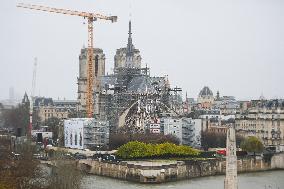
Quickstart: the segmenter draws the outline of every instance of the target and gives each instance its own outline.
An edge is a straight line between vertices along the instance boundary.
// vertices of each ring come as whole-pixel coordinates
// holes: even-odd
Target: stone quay
[[[132,161],[110,162],[104,162],[96,160],[87,159],[85,160],[77,160],[77,167],[86,173],[130,181],[141,183],[161,183],[173,181],[183,180],[192,178],[208,176],[221,175],[226,173],[226,160],[222,159],[191,160],[180,161],[164,160],[155,160],[151,161],[147,160],[143,161]],[[237,159],[237,169],[238,173],[242,173],[262,171],[284,169],[284,153],[276,154],[269,160],[250,158]]]

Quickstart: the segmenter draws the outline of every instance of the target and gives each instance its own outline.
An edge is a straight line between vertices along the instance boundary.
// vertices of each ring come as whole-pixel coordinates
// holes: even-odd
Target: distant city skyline
[[[27,93],[30,98],[30,93],[27,91],[22,92],[16,91],[15,92],[13,87],[11,87],[10,87],[8,93],[6,94],[8,94],[6,98],[5,97],[0,99],[0,103],[2,99],[3,100],[10,100],[21,101],[23,98],[25,93]],[[229,95],[223,94],[225,95],[220,94],[220,97],[225,96],[232,96],[236,98],[236,100],[259,100],[263,98],[268,100],[269,99],[283,99],[283,97],[279,97],[277,96],[270,98],[266,97],[263,93],[258,96],[259,97],[253,98],[238,98],[234,95]],[[39,90],[39,93],[34,96],[39,97],[41,97],[52,98],[56,100],[77,100],[74,98],[67,98],[63,96],[56,96],[58,97],[53,96],[41,95]],[[189,96],[187,91],[182,91],[182,96],[185,101],[186,99],[186,94],[188,98],[193,98],[197,101],[199,94],[199,92],[203,89],[199,89],[201,90],[194,96]],[[11,88],[13,89],[14,95],[12,99],[10,95],[10,91]],[[216,97],[217,97],[217,92],[221,93],[220,92],[218,89],[215,93],[215,90],[213,96]],[[205,85],[204,87],[206,87]],[[5,96],[4,94],[3,96]]]
[[[126,47],[127,42],[128,22],[131,18],[133,27],[133,43],[141,52],[143,66],[148,65],[153,76],[161,76],[168,75],[172,86],[177,86],[183,88],[183,97],[187,91],[189,97],[197,98],[199,92],[204,86],[208,86],[216,96],[217,90],[222,95],[235,96],[238,100],[251,99],[258,99],[262,94],[267,98],[284,98],[284,88],[280,86],[284,78],[284,39],[283,35],[284,31],[284,2],[280,0],[267,1],[263,0],[239,1],[218,0],[213,2],[209,0],[203,1],[178,1],[168,0],[144,1],[84,0],[79,2],[74,0],[43,0],[39,3],[35,0],[24,0],[21,2],[76,10],[91,11],[118,16],[118,23],[112,24],[101,21],[95,22],[95,47],[102,48],[106,56],[106,73],[112,73],[114,55],[117,48]],[[33,61],[34,57],[38,57],[38,65],[36,87],[36,95],[56,98],[77,99],[77,86],[76,81],[79,70],[79,56],[81,48],[87,44],[87,26],[81,18],[69,16],[16,8],[17,0],[0,2],[0,20],[2,24],[0,32],[1,47],[0,58],[0,99],[8,99],[10,87],[14,88],[14,97],[23,96],[25,91],[30,94],[32,82]]]

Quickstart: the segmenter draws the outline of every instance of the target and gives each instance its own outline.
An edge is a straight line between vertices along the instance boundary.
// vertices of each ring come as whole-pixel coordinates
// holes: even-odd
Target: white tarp
[[[83,137],[84,133],[84,124],[89,121],[85,119],[75,118],[77,119],[73,119],[65,120],[64,123],[64,135],[65,147],[81,149],[85,148],[84,147],[84,141]]]

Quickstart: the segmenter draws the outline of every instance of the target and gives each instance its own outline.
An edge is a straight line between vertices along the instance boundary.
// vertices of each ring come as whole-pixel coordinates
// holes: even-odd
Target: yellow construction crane
[[[87,115],[89,118],[93,117],[94,107],[94,98],[93,100],[94,94],[94,84],[93,63],[93,22],[97,20],[98,19],[110,20],[112,23],[117,21],[117,16],[106,16],[99,14],[84,12],[77,11],[65,9],[54,8],[43,6],[27,4],[19,3],[17,7],[30,9],[43,11],[57,13],[69,15],[79,16],[88,19],[88,43],[87,60],[88,64],[87,69],[87,87],[86,106]]]

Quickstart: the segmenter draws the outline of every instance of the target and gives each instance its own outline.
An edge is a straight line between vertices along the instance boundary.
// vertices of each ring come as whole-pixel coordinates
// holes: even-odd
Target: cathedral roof
[[[137,76],[139,77],[135,77],[129,82],[128,87],[127,86],[129,92],[148,93],[155,93],[156,91],[155,87],[159,87],[160,88],[165,85],[165,81],[164,77],[157,77],[141,76]]]
[[[127,90],[128,92],[141,93],[155,93],[156,91],[156,87],[161,88],[165,86],[166,82],[165,78],[163,77],[151,77],[147,75],[140,75],[132,78],[131,79],[128,83],[127,81]],[[103,76],[101,79],[101,85],[105,87],[105,86],[110,85],[115,85],[117,82],[117,75],[110,75],[106,76]]]
[[[213,96],[213,92],[210,90],[208,86],[206,86],[200,91],[199,96]]]

